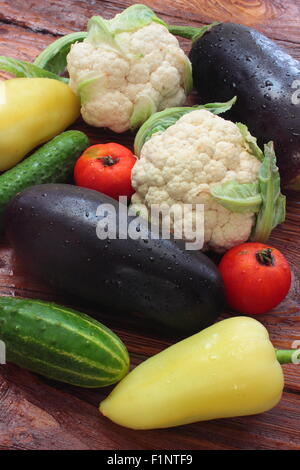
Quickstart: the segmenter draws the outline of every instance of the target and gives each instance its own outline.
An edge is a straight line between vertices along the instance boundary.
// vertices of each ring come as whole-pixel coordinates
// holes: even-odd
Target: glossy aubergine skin
[[[260,146],[272,140],[275,142],[275,147],[283,185],[296,184],[295,189],[300,189],[300,103],[293,104],[293,100],[297,100],[297,92],[300,88],[300,70],[300,63],[292,57],[271,40],[255,30],[242,25],[231,23],[221,23],[213,27],[200,38],[194,42],[190,53],[190,57],[193,67],[193,76],[195,85],[203,102],[217,101],[225,101],[237,95],[237,103],[223,116],[234,121],[239,121],[247,125],[251,133],[257,138]],[[294,180],[299,177],[298,182]]]
[[[128,316],[137,315],[140,319],[142,325],[146,324],[168,334],[182,336],[193,334],[213,323],[220,313],[224,303],[223,286],[220,275],[215,265],[201,252],[185,251],[183,242],[159,239],[139,240],[130,239],[100,240],[96,234],[96,227],[101,218],[95,214],[100,204],[110,204],[109,213],[118,212],[119,206],[118,202],[96,191],[65,184],[50,184],[37,186],[27,189],[15,197],[7,208],[6,215],[7,236],[20,260],[27,270],[64,292],[74,295],[108,309]],[[135,218],[130,217],[129,223]]]

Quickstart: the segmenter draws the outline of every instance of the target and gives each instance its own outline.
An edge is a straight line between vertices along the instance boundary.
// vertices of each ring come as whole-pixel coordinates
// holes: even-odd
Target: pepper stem
[[[294,349],[290,350],[275,350],[276,355],[277,359],[280,364],[300,364],[300,350],[298,349]]]
[[[217,22],[214,22],[214,23],[198,28],[195,27],[170,25],[168,26],[169,32],[173,34],[184,38],[189,39],[193,42],[200,38],[208,31],[213,27],[221,23]]]

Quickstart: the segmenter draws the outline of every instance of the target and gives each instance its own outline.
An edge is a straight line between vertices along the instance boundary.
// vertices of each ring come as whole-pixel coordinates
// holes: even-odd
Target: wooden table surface
[[[138,449],[185,449],[300,449],[300,367],[292,365],[284,366],[286,383],[283,397],[279,405],[270,412],[254,416],[212,421],[166,430],[137,432],[118,427],[100,415],[96,407],[111,389],[103,389],[90,391],[46,380],[12,365],[0,366],[0,449],[107,449],[111,450]],[[129,1],[73,0],[1,0],[0,5],[0,54],[32,61],[41,50],[58,36],[85,28],[88,19],[95,14],[101,14],[108,18],[134,2]],[[238,22],[253,26],[287,48],[291,55],[300,60],[300,0],[147,0],[143,2],[153,8],[168,23],[199,26],[216,20]],[[287,300],[273,312],[259,318],[268,328],[275,347],[290,348],[294,340],[300,340],[300,239],[300,198],[289,196],[287,222],[273,232],[271,243],[284,251],[290,261],[293,272],[293,285]],[[52,300],[89,312],[85,305],[75,305],[71,298],[52,291],[46,286],[25,274],[15,259],[6,241],[2,240],[0,248],[0,295],[11,295]],[[162,338],[151,337],[137,325],[127,323],[126,319],[111,317],[108,312],[103,312],[102,321],[115,330],[126,344],[132,359],[132,366],[137,364],[166,347],[169,343]],[[91,129],[79,122],[75,127],[86,130],[93,143],[114,140],[132,146],[133,138],[129,133],[120,136],[98,129]],[[183,48],[188,51],[190,43],[182,40]]]

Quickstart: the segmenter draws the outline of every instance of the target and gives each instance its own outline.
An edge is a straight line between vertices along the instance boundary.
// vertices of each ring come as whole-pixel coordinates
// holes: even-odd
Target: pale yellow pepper
[[[170,427],[200,421],[229,417],[248,415],[264,412],[275,406],[281,398],[284,382],[282,369],[276,357],[276,353],[269,339],[268,332],[262,324],[249,317],[234,317],[215,324],[199,333],[172,346],[142,363],[118,384],[109,396],[100,404],[100,411],[114,422],[126,427],[136,429],[149,429]]]
[[[50,140],[71,125],[80,116],[80,101],[67,84],[57,80],[45,78],[17,78],[0,82],[0,171],[4,171],[14,166],[28,153],[36,147]]]

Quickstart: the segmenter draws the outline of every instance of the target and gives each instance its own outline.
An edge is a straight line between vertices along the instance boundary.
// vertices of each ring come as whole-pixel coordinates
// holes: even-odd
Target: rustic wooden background
[[[222,420],[196,424],[168,430],[137,432],[121,428],[102,417],[96,409],[100,401],[111,389],[90,391],[60,384],[39,377],[12,365],[0,366],[0,449],[189,449],[300,449],[300,367],[290,365],[284,367],[286,383],[284,395],[279,405],[270,412],[256,416]],[[73,31],[83,30],[90,15],[101,14],[108,18],[135,2],[113,0],[109,1],[93,0],[9,0],[0,2],[0,54],[31,61],[47,45],[57,37]],[[238,22],[253,26],[286,47],[293,56],[300,60],[300,0],[145,0],[147,4],[169,23],[199,26],[216,20]],[[300,199],[290,196],[288,202],[288,214],[286,223],[274,232],[271,242],[286,254],[292,266],[294,279],[291,291],[286,301],[273,312],[259,317],[269,330],[275,346],[290,348],[293,341],[300,340],[299,310],[300,306]],[[72,298],[63,296],[25,274],[15,259],[6,241],[2,240],[0,247],[0,295],[12,295],[53,300],[89,312],[85,305],[74,305]],[[166,347],[169,343],[162,338],[149,337],[138,325],[128,324],[126,319],[112,318],[108,312],[103,312],[103,322],[114,329],[128,346],[133,366]],[[118,137],[112,133],[90,128],[79,122],[78,127],[87,131],[93,143],[114,140],[131,146],[133,139],[129,133]],[[183,48],[188,51],[190,43],[182,40]]]

